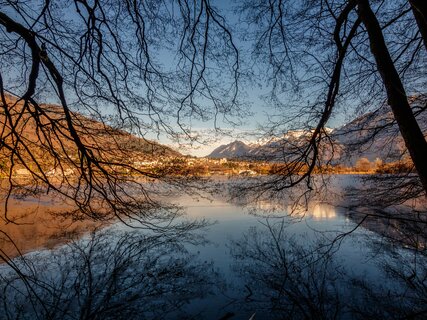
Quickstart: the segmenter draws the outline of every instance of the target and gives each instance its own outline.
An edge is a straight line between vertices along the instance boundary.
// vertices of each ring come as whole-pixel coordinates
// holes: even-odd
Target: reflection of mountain
[[[320,151],[323,158],[328,159],[333,158],[335,162],[340,158],[348,164],[354,165],[355,161],[361,157],[365,157],[372,161],[378,158],[391,161],[398,160],[406,150],[402,137],[401,137],[389,106],[382,106],[375,111],[363,115],[337,129],[326,129],[327,132],[334,144],[334,156],[332,157],[332,149],[327,146]],[[278,161],[290,160],[286,158],[291,152],[298,150],[298,146],[304,145],[310,137],[311,131],[294,130],[287,133],[281,137],[273,137],[254,144],[246,144],[240,141],[235,141],[229,144],[220,146],[211,153],[208,157],[213,158],[221,158]],[[426,108],[427,96],[420,96],[411,100],[411,102],[414,112],[423,131],[427,133],[427,115]]]
[[[338,213],[334,203],[341,200],[340,192],[342,192],[340,183],[354,183],[350,176],[339,176],[333,181],[334,187],[327,190],[321,190],[316,194],[302,199],[298,197],[298,190],[289,191],[281,193],[272,189],[268,190],[263,190],[262,194],[255,194],[243,188],[248,187],[247,183],[252,180],[242,178],[228,181],[228,183],[222,184],[222,189],[216,196],[222,201],[227,198],[230,203],[240,207],[245,207],[253,214],[257,216],[286,216],[297,219],[310,218],[317,220],[325,220],[337,218]],[[257,183],[262,183],[262,178],[259,179]]]
[[[324,220],[333,219],[337,217],[336,208],[332,205],[327,203],[319,202],[311,202],[307,205],[293,205],[282,203],[276,203],[271,201],[265,200],[259,200],[250,205],[250,206],[254,208],[268,213],[280,211],[285,211],[290,217],[299,219],[306,218],[312,218],[315,220]]]
[[[325,203],[318,203],[314,205],[314,206],[311,210],[313,218],[316,220],[323,220],[332,219],[336,217],[336,211],[335,207],[329,204]]]
[[[62,200],[49,198],[47,195],[40,199],[28,198],[25,200],[19,200],[13,199],[9,200],[9,204],[7,217],[13,222],[0,221],[0,250],[3,255],[9,258],[13,258],[20,255],[36,249],[47,248],[51,249],[67,241],[102,225],[102,221],[85,220],[73,221],[73,217],[64,215],[68,210],[72,210],[73,206]]]
[[[389,205],[383,200],[388,194],[375,195],[373,189],[365,189],[365,177],[357,175],[332,175],[328,181],[328,186],[317,190],[309,196],[305,192],[305,186],[287,191],[279,191],[272,189],[264,189],[262,194],[252,192],[255,188],[253,184],[248,184],[254,180],[242,179],[229,180],[229,185],[222,185],[222,193],[218,194],[221,199],[228,198],[234,204],[241,207],[245,207],[254,215],[261,217],[285,217],[298,221],[307,218],[317,221],[338,220],[343,217],[348,221],[357,224],[361,223],[361,228],[369,230],[389,241],[402,246],[416,249],[427,248],[427,218],[425,214],[427,206],[427,201],[423,198],[404,203]],[[395,197],[399,191],[396,184],[386,190],[393,190]],[[256,181],[261,184],[267,179],[260,176]],[[317,183],[322,182],[322,177],[317,177],[313,180]],[[304,198],[299,196],[305,194]]]
[[[409,248],[415,251],[425,251],[427,248],[427,219],[424,214],[420,215],[416,213],[399,208],[396,210],[383,210],[376,208],[368,207],[370,208],[358,207],[356,210],[350,211],[347,214],[350,219],[356,223],[360,223],[365,228],[381,236],[376,243],[385,242],[399,246]]]

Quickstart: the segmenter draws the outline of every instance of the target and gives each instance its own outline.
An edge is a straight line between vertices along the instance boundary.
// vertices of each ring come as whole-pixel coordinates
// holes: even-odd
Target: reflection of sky
[[[273,226],[273,229],[283,227],[284,240],[294,236],[298,245],[309,246],[319,240],[319,236],[328,234],[332,237],[339,232],[345,232],[353,229],[356,223],[346,220],[345,216],[339,214],[338,209],[331,205],[323,202],[314,202],[309,204],[307,208],[303,206],[295,206],[293,213],[301,216],[301,221],[291,221],[286,216],[292,207],[283,204],[281,209],[276,205],[267,201],[260,201],[258,211],[275,209],[278,216],[265,217],[248,214],[247,208],[227,202],[223,199],[218,200],[196,199],[189,197],[176,197],[175,202],[187,208],[188,218],[206,218],[217,223],[196,232],[202,233],[209,242],[201,244],[195,243],[188,244],[187,248],[197,256],[197,261],[214,262],[214,270],[217,270],[227,283],[224,293],[209,296],[203,300],[196,299],[188,306],[189,310],[196,311],[207,308],[205,319],[219,319],[228,309],[223,309],[233,298],[242,299],[242,293],[246,292],[243,281],[236,273],[235,262],[230,252],[234,241],[242,241],[246,235],[251,242],[254,229],[269,243],[271,236],[268,226]],[[378,236],[360,227],[352,236],[344,237],[336,254],[337,261],[344,268],[374,283],[384,281],[384,277],[376,265],[377,261],[370,256],[369,240]],[[250,315],[238,312],[242,319],[249,319]],[[124,229],[123,224],[117,224],[118,229]],[[279,244],[286,248],[286,240]],[[317,230],[326,232],[320,234]]]
[[[349,221],[344,215],[339,214],[339,210],[330,204],[322,202],[309,203],[308,207],[302,206],[279,205],[268,201],[260,201],[250,208],[244,208],[240,206],[226,203],[220,200],[195,202],[188,199],[182,202],[183,206],[188,206],[188,213],[190,217],[204,218],[217,222],[208,228],[205,234],[210,243],[202,247],[195,247],[191,249],[200,254],[200,259],[209,261],[213,260],[215,264],[224,275],[229,284],[234,283],[239,288],[239,280],[236,276],[232,266],[232,257],[230,256],[231,240],[240,241],[244,235],[250,236],[250,231],[256,229],[264,235],[269,236],[267,225],[279,226],[284,221],[284,232],[290,237],[295,236],[299,244],[306,245],[314,244],[321,235],[333,238],[337,233],[350,231],[355,225],[353,221]],[[357,274],[363,274],[366,280],[377,281],[384,278],[376,265],[376,261],[371,259],[369,246],[365,243],[367,239],[376,237],[375,233],[365,238],[369,231],[360,228],[353,235],[344,238],[337,253],[337,258],[343,267]],[[244,290],[233,288],[227,294],[239,296]],[[259,215],[248,214],[248,210],[254,212]],[[292,215],[288,216],[291,211]]]

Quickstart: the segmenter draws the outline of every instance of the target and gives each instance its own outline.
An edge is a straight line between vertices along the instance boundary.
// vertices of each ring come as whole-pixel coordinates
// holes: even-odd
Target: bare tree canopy
[[[7,199],[13,193],[23,194],[51,190],[75,202],[80,212],[98,219],[111,216],[136,216],[157,206],[141,184],[134,179],[122,176],[124,172],[154,179],[166,178],[164,174],[135,169],[131,162],[135,149],[161,149],[157,144],[143,140],[145,136],[164,136],[176,142],[199,139],[192,130],[193,122],[213,121],[216,128],[232,119],[228,118],[239,112],[239,53],[223,16],[206,0],[195,4],[191,1],[1,1],[0,28],[2,46],[0,78],[1,110],[1,152],[3,175],[9,178]],[[23,183],[12,177],[15,169],[30,172],[32,182]],[[53,169],[61,173],[62,179],[56,182],[48,173]],[[132,187],[140,190],[137,196],[129,191]],[[141,137],[140,141],[130,137],[129,132]],[[42,102],[56,103],[60,106],[49,105]],[[73,171],[72,179],[65,173]],[[171,155],[168,150],[162,152]]]
[[[230,264],[218,271],[214,258],[225,264],[224,249],[230,250],[229,259],[235,259],[236,278],[247,292],[241,310],[266,310],[281,318],[421,318],[426,315],[427,271],[426,219],[427,187],[427,0],[237,0],[233,1],[211,0],[0,0],[0,224],[0,318],[120,318],[136,316],[150,318],[197,317],[184,308],[214,291],[217,297],[225,292]],[[195,160],[159,143],[168,140],[176,145],[203,143],[210,139],[197,130],[203,126],[219,134],[245,124],[259,93],[263,106],[253,108],[266,113],[258,131],[271,143],[260,149],[265,162],[243,162],[243,166],[218,156],[211,172],[206,164],[189,171]],[[369,284],[362,273],[357,278],[346,272],[354,266],[343,267],[333,258],[347,238],[350,250],[364,249],[354,257],[368,257],[372,250],[383,253],[382,271],[374,270],[384,276]],[[386,160],[357,153],[369,145],[380,148],[400,143],[397,164],[392,167]],[[368,175],[369,185],[360,177],[331,175],[327,169],[342,164],[345,157],[354,159],[356,172]],[[238,217],[216,233],[205,230],[209,225],[202,210],[223,220]],[[317,223],[296,229],[301,241],[286,228],[296,221],[309,222],[305,214],[317,207]],[[238,179],[217,179],[207,184],[194,172],[223,173],[227,167]],[[45,236],[38,245],[31,243],[35,228],[20,229],[23,223],[39,225]],[[258,225],[238,215],[250,201]],[[224,241],[211,252],[198,252],[211,238]],[[183,218],[183,206],[199,210],[192,219]],[[225,240],[228,226],[230,233],[241,232],[242,240]],[[236,140],[233,147],[245,152],[247,146]],[[51,244],[50,251],[28,252]],[[56,218],[61,234],[52,231]],[[62,242],[66,236],[69,244],[52,250]],[[388,248],[375,250],[384,239]],[[42,215],[33,208],[49,207]],[[21,199],[37,199],[28,206]],[[212,263],[205,259],[204,253],[212,254]],[[235,315],[227,313],[220,319],[227,319]],[[226,306],[239,303],[241,296]]]
[[[282,177],[270,183],[274,188],[283,189],[304,181],[310,186],[310,176],[317,165],[330,163],[336,153],[327,128],[331,121],[342,118],[343,114],[349,115],[379,110],[387,101],[420,178],[423,188],[427,191],[426,166],[427,146],[424,135],[410,105],[413,98],[425,93],[426,83],[425,75],[426,59],[424,28],[425,16],[424,5],[417,1],[268,1],[242,1],[239,10],[243,16],[243,20],[252,32],[246,39],[254,42],[252,57],[262,65],[272,89],[268,97],[268,103],[277,107],[277,111],[267,126],[267,135],[281,136],[290,129],[307,131],[305,142],[288,147],[283,157],[288,165],[281,167],[278,172]],[[297,172],[305,172],[297,178],[292,174]],[[325,147],[330,152],[324,153]]]
[[[339,118],[351,108],[359,113],[376,108],[387,100],[423,186],[427,189],[426,166],[427,148],[424,136],[409,104],[411,97],[424,93],[425,85],[425,8],[421,1],[275,1],[269,2],[248,0],[238,2],[237,7],[240,14],[239,26],[235,17],[225,16],[208,1],[121,2],[93,1],[52,2],[48,1],[25,2],[3,1],[1,16],[3,45],[1,81],[3,112],[3,149],[11,163],[30,163],[24,157],[30,157],[32,176],[53,187],[43,174],[44,170],[30,151],[30,144],[22,139],[19,132],[29,120],[34,122],[38,132],[37,144],[46,145],[43,140],[56,134],[74,145],[75,160],[67,159],[79,172],[81,183],[97,185],[91,174],[107,177],[106,165],[112,165],[111,159],[103,159],[98,147],[83,141],[76,121],[77,113],[101,119],[104,124],[125,129],[143,136],[150,132],[180,141],[197,139],[192,130],[193,121],[213,120],[214,125],[232,120],[231,116],[242,115],[239,93],[242,65],[247,59],[240,48],[252,47],[249,58],[256,63],[251,74],[261,76],[271,88],[268,103],[279,108],[278,118],[274,114],[267,125],[269,135],[279,135],[291,129],[308,130],[306,142],[294,146],[282,158],[287,165],[279,168],[281,178],[271,182],[278,189],[287,188],[304,181],[310,187],[310,176],[316,166],[332,160],[334,152],[325,151],[332,142],[326,128],[332,119]],[[53,119],[40,102],[44,100],[60,103],[61,123]],[[241,27],[246,28],[243,39],[236,43],[232,34]],[[60,164],[58,150],[52,150],[49,157]],[[45,150],[57,149],[47,144]],[[294,173],[305,172],[296,179]]]

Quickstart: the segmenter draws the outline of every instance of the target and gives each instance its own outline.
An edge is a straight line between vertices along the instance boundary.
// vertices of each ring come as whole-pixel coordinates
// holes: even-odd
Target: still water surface
[[[32,252],[26,256],[27,260],[14,259],[15,263],[31,280],[37,294],[23,290],[24,286],[5,265],[2,269],[4,284],[1,298],[10,305],[3,305],[3,319],[15,317],[30,319],[36,314],[44,316],[50,311],[51,318],[115,318],[144,319],[159,318],[220,319],[331,318],[351,319],[367,315],[383,318],[415,311],[418,303],[427,297],[421,292],[427,284],[421,281],[421,288],[408,288],[402,278],[413,276],[414,281],[423,276],[426,268],[425,255],[420,257],[404,245],[396,246],[385,240],[370,223],[369,230],[362,225],[356,228],[359,219],[352,217],[352,211],[340,202],[313,199],[305,206],[294,208],[291,203],[276,201],[258,201],[243,207],[238,200],[228,200],[224,197],[196,198],[181,195],[173,197],[173,202],[186,208],[186,220],[207,219],[207,224],[202,227],[188,230],[173,228],[160,233],[129,228],[119,223],[85,236],[77,241],[48,250]],[[384,229],[381,222],[377,222],[379,229]],[[406,269],[399,269],[403,263]],[[26,301],[32,301],[32,308]]]
[[[326,203],[312,203],[302,217],[295,217],[295,213],[289,217],[289,210],[276,210],[272,215],[265,204],[257,212],[261,216],[248,213],[248,209],[218,200],[211,202],[204,201],[198,202],[191,202],[187,199],[182,199],[181,203],[185,203],[190,217],[203,217],[214,219],[215,223],[206,229],[205,237],[208,242],[202,246],[188,246],[189,250],[197,253],[199,258],[204,261],[213,261],[213,265],[224,278],[226,285],[216,296],[210,297],[204,301],[197,301],[190,304],[189,308],[195,308],[201,311],[206,308],[206,315],[212,319],[218,319],[225,314],[234,314],[233,319],[249,319],[254,313],[258,314],[258,318],[264,319],[274,315],[274,311],[264,306],[257,311],[257,302],[251,307],[251,299],[245,298],[257,289],[250,286],[259,286],[260,283],[250,283],[251,279],[245,279],[245,270],[241,270],[240,264],[246,264],[259,267],[256,260],[263,259],[262,253],[272,256],[281,250],[286,250],[289,244],[286,239],[293,239],[297,244],[310,251],[315,247],[325,245],[327,250],[330,243],[336,236],[354,229],[356,225],[345,213],[345,209],[338,208]],[[335,257],[339,258],[340,266],[347,271],[361,276],[372,281],[380,281],[382,273],[375,258],[376,253],[370,250],[370,239],[377,236],[373,232],[360,228],[331,248]],[[236,258],[236,247],[242,242],[248,245],[247,240],[252,247],[247,250],[256,255],[246,259]],[[273,237],[282,231],[279,241],[283,247],[272,252],[263,252],[265,246],[274,245]],[[255,234],[263,238],[257,244],[253,243]],[[254,271],[261,274],[263,269]],[[253,249],[261,251],[253,253]]]

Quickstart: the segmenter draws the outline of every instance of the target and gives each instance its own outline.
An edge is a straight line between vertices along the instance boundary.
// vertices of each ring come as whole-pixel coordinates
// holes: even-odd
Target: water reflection
[[[7,216],[7,220],[5,219],[4,208],[0,208],[0,224],[0,264],[4,260],[8,260],[36,249],[43,248],[47,248],[52,249],[69,239],[81,235],[97,226],[101,226],[102,222],[88,219],[84,220],[76,220],[69,216],[68,217],[63,213],[73,208],[67,205],[64,201],[59,201],[45,196],[38,199],[33,198],[19,199],[9,199]]]
[[[356,223],[355,228],[360,227],[372,231],[381,236],[371,241],[392,243],[398,246],[408,247],[414,250],[425,250],[427,246],[427,198],[419,196],[415,198],[405,189],[412,185],[408,177],[380,176],[366,176],[349,175],[345,176],[331,176],[327,178],[327,183],[323,183],[325,178],[318,178],[316,183],[319,187],[309,192],[303,188],[288,190],[277,190],[273,188],[265,189],[255,196],[253,190],[260,191],[258,187],[248,188],[248,181],[243,181],[241,188],[238,181],[229,182],[228,188],[223,188],[225,196],[231,199],[232,203],[246,208],[251,214],[262,217],[277,217],[284,216],[297,222],[309,219],[316,221],[329,220],[336,220],[339,215],[345,216],[348,222]],[[393,188],[389,186],[394,180],[395,184]],[[397,193],[391,195],[390,190]],[[343,230],[343,234],[349,232]],[[385,185],[380,184],[387,181]],[[248,189],[248,192],[241,192]]]
[[[423,252],[427,250],[427,215],[424,213],[409,211],[402,208],[395,210],[386,210],[379,208],[367,208],[359,207],[348,212],[348,216],[355,222],[364,228],[372,231],[381,236],[371,239],[371,244],[377,247],[377,252],[384,246],[389,246],[404,247],[417,252]]]
[[[336,218],[337,213],[335,207],[331,205],[326,203],[321,203],[323,204],[315,204],[313,208],[311,210],[313,218],[317,220],[333,219]]]
[[[292,189],[275,189],[268,185],[263,188],[263,182],[266,178],[263,177],[255,179],[232,179],[217,186],[216,199],[228,199],[233,204],[240,207],[245,207],[249,213],[258,216],[273,216],[277,217],[281,215],[298,221],[307,218],[317,220],[331,220],[337,217],[337,206],[342,199],[343,195],[342,181],[333,177],[320,179],[317,184],[319,187],[314,190],[309,190],[303,185],[299,185]]]
[[[383,251],[377,265],[383,272],[377,279],[355,272],[341,261],[339,249],[331,250],[329,243],[308,241],[288,231],[289,223],[283,219],[272,220],[267,219],[255,227],[250,228],[243,236],[231,243],[231,251],[234,261],[234,268],[241,278],[246,292],[240,300],[240,307],[253,311],[260,315],[268,314],[270,319],[424,319],[427,315],[426,303],[427,295],[427,255],[419,255],[415,258],[402,250]]]
[[[195,242],[194,238],[188,234],[174,235],[145,235],[140,232],[110,231],[95,232],[81,241],[77,241],[52,252],[39,252],[24,258],[15,259],[11,265],[1,267],[0,304],[0,319],[120,319],[133,318],[148,319],[181,318],[187,316],[184,307],[189,300],[205,297],[219,284],[219,275],[214,271],[211,263],[199,261],[183,247],[186,241]]]
[[[401,208],[388,209],[367,207],[336,196],[339,190],[344,191],[341,184],[334,192],[318,193],[314,196],[294,197],[290,194],[264,193],[262,197],[252,198],[247,194],[232,194],[229,185],[223,185],[221,193],[217,193],[215,199],[178,196],[175,202],[187,208],[189,219],[203,217],[218,221],[208,227],[203,223],[179,220],[163,230],[132,230],[121,224],[108,227],[106,231],[97,231],[54,250],[34,252],[0,266],[0,319],[69,318],[94,319],[148,318],[248,319],[255,313],[254,319],[401,319],[405,318],[422,319],[427,316],[427,262],[425,216],[422,211],[405,211]]]
[[[337,218],[336,208],[328,203],[322,203],[310,202],[307,206],[297,205],[287,205],[286,212],[294,217],[301,218],[311,218],[314,220],[328,220]]]
[[[379,260],[381,264],[383,273],[387,276],[387,281],[382,283],[378,281],[375,282],[369,281],[361,277],[351,279],[351,285],[359,290],[360,294],[352,300],[351,310],[353,314],[358,315],[353,318],[364,319],[427,319],[427,256],[425,252],[422,254],[409,254],[404,251],[396,251],[386,251]],[[390,283],[395,285],[390,289]]]
[[[285,212],[288,216],[299,219],[306,218],[312,218],[316,220],[325,220],[332,219],[336,218],[337,213],[335,207],[329,203],[312,201],[304,205],[298,203],[294,204],[276,202],[265,200],[258,200],[251,203],[248,207],[252,213],[256,213],[258,215],[272,215],[277,216],[277,212]]]

